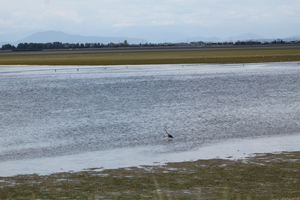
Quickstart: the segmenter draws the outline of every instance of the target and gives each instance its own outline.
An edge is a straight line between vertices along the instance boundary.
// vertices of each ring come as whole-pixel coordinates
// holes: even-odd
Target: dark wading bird
[[[168,133],[166,129],[164,129],[166,133],[169,138],[173,138],[173,136]]]

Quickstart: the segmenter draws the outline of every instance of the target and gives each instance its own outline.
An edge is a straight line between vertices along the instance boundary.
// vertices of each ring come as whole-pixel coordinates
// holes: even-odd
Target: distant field
[[[186,49],[170,49],[136,50],[123,50],[79,51],[62,51],[40,52],[20,52],[0,53],[0,65],[118,65],[153,64],[177,64],[200,63],[246,63],[269,62],[300,61],[300,46],[294,47],[261,47],[249,48],[245,47],[237,48],[208,48]]]

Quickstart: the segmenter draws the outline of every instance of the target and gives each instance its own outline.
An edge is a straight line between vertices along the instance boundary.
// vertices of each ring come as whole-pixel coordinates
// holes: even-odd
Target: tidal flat
[[[299,197],[299,151],[297,141],[300,132],[299,115],[300,84],[299,79],[300,69],[299,62],[279,62],[273,63],[229,64],[220,65],[216,64],[93,66],[0,66],[1,85],[0,108],[1,123],[0,158],[1,185],[0,199],[55,199],[60,198],[77,199],[187,199],[191,198],[222,199],[274,199]],[[53,164],[60,165],[56,158],[61,158],[70,165],[62,170],[54,170],[44,174],[38,171],[26,172],[17,170],[16,166],[33,169],[25,162],[33,164],[37,161],[49,160],[38,164],[36,168],[46,168]],[[177,155],[191,155],[190,152],[201,151],[206,155],[212,153],[209,148],[217,144],[224,144],[223,148],[216,147],[226,155],[227,159],[220,159],[215,155],[204,160],[197,154],[188,161],[186,156],[182,160],[172,161],[170,157],[181,158]],[[247,159],[234,157],[232,149],[240,155],[246,153],[240,148],[233,148],[231,141],[237,141],[240,145],[253,148],[252,153],[264,153],[256,156],[246,155]],[[137,155],[143,160],[163,157],[163,162],[155,163],[155,159],[149,164],[139,163],[125,166],[119,165],[128,160],[137,160]],[[265,148],[261,141],[265,138],[279,138],[275,143],[265,142],[273,147],[283,146],[278,149]],[[108,163],[118,160],[118,165],[111,168],[103,165],[104,157],[94,157],[95,153],[108,158]],[[147,146],[146,151],[129,153],[123,149],[138,149]],[[84,162],[87,166],[74,171],[69,167],[79,166],[77,162]],[[175,137],[170,141],[164,133],[164,127]],[[247,145],[241,141],[255,141]],[[108,154],[119,149],[118,154]],[[13,173],[6,176],[5,172]]]
[[[299,167],[300,163],[300,152],[283,152],[277,153],[257,154],[249,158],[237,160],[219,159],[200,160],[191,162],[169,163],[162,165],[133,167],[114,169],[108,169],[100,171],[93,169],[74,173],[70,172],[59,173],[43,176],[37,174],[25,175],[21,175],[10,177],[0,177],[0,199],[108,199],[261,199],[298,199],[300,196],[300,189],[299,187],[300,175]]]

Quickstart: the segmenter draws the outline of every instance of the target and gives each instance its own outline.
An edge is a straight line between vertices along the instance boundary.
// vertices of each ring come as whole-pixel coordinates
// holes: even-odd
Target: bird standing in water
[[[169,138],[173,138],[173,136],[168,133],[166,129],[164,129],[166,133]]]

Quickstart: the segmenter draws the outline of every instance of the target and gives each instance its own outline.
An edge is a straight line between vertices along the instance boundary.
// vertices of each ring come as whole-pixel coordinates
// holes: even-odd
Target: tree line
[[[112,42],[105,45],[106,44],[100,43],[64,43],[60,42],[38,43],[20,43],[16,46],[10,44],[6,44],[2,45],[2,50],[16,50],[14,51],[21,50],[34,50],[53,49],[59,49],[78,48],[92,48],[111,47],[122,47],[129,46],[129,44],[126,39],[125,41],[121,43],[112,43]]]
[[[296,43],[300,44],[300,41],[293,41],[287,42],[279,39],[271,42],[266,42],[254,41],[248,40],[250,41],[225,42],[218,42],[218,43],[198,41],[199,42],[181,43],[161,43],[155,44],[151,43],[137,44],[129,44],[126,39],[124,42],[119,43],[115,43],[111,42],[107,44],[99,43],[64,43],[60,42],[44,43],[20,43],[16,46],[9,44],[2,45],[2,50],[23,51],[37,51],[45,49],[71,49],[90,48],[113,47],[149,47],[172,46],[195,46],[226,45],[253,45],[276,44],[292,44]]]

